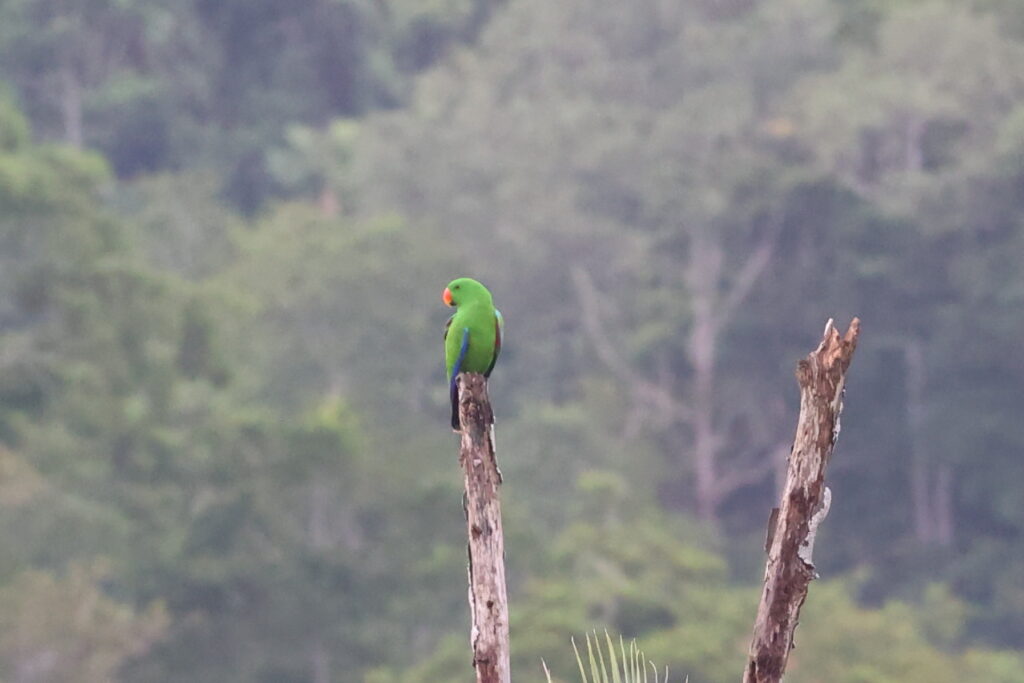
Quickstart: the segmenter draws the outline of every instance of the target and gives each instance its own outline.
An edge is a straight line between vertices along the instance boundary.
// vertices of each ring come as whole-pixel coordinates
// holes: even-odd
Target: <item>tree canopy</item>
[[[503,490],[515,677],[542,681],[541,658],[564,676],[576,670],[569,638],[597,628],[637,639],[650,658],[695,683],[739,677],[755,608],[765,529],[798,411],[793,365],[816,341],[826,318],[859,315],[865,326],[832,470],[833,506],[815,549],[819,565],[792,657],[792,681],[1024,681],[1024,505],[1021,497],[1024,282],[1024,10],[1010,0],[755,0],[610,3],[530,0],[205,2],[7,0],[0,9],[0,548],[0,680],[21,681],[405,683],[466,680],[465,558],[455,445],[447,433],[440,290],[457,275],[485,281],[509,325],[500,362],[491,380]]]

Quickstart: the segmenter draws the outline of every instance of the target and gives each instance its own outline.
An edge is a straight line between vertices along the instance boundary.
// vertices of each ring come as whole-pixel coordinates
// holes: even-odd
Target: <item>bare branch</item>
[[[855,318],[843,339],[829,319],[822,341],[818,348],[798,363],[796,375],[800,387],[801,401],[796,437],[789,460],[787,477],[778,513],[773,513],[768,535],[770,542],[763,589],[744,675],[744,683],[779,683],[786,667],[801,606],[806,598],[810,581],[816,576],[811,553],[818,526],[827,513],[831,497],[824,483],[825,471],[838,436],[845,376],[855,350],[859,334],[859,321]]]
[[[771,215],[764,233],[757,246],[740,268],[733,284],[718,307],[717,317],[719,325],[725,324],[734,314],[737,307],[741,305],[746,299],[770,262],[774,254],[783,223],[781,214],[776,212]]]
[[[691,418],[692,412],[688,406],[679,400],[668,390],[661,385],[644,378],[621,356],[610,341],[601,321],[598,291],[589,274],[581,266],[574,266],[571,272],[572,280],[580,305],[584,327],[598,357],[618,379],[628,386],[637,402],[654,405],[673,421],[687,422]]]
[[[471,643],[477,683],[510,683],[509,618],[505,575],[503,529],[498,491],[501,483],[501,474],[495,458],[493,432],[493,416],[487,393],[486,379],[480,374],[460,373],[457,378],[459,394],[460,440],[460,461],[465,477],[465,509],[468,533],[469,577],[469,600],[471,616]]]
[[[779,443],[752,462],[734,465],[729,472],[718,477],[715,484],[715,497],[718,502],[740,488],[758,483],[770,474],[775,468],[779,460],[780,454],[788,453],[791,444],[785,443]]]

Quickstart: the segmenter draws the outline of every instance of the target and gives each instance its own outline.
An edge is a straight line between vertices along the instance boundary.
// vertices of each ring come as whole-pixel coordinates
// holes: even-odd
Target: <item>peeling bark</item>
[[[812,555],[817,529],[827,514],[831,500],[831,493],[824,483],[825,470],[838,436],[845,376],[858,340],[859,320],[855,318],[844,337],[840,337],[831,320],[827,323],[822,341],[818,348],[798,363],[796,374],[801,396],[797,430],[789,460],[787,477],[780,506],[770,519],[766,544],[768,555],[764,585],[744,676],[744,683],[776,683],[781,680],[793,645],[793,636],[810,581],[816,577]]]
[[[504,559],[503,535],[499,495],[501,476],[494,453],[493,416],[487,393],[486,379],[481,374],[461,373],[457,378],[459,388],[460,444],[460,461],[465,477],[465,510],[467,521],[469,566],[469,600],[471,616],[471,643],[477,683],[510,683],[508,612]]]

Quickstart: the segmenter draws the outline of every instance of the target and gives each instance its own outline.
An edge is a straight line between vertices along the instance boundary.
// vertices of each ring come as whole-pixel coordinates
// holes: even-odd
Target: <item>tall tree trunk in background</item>
[[[719,503],[729,494],[744,486],[756,483],[773,472],[775,447],[772,443],[741,462],[731,461],[728,468],[722,466],[721,456],[726,440],[720,425],[716,367],[721,336],[770,264],[783,223],[780,215],[770,215],[762,227],[760,238],[737,266],[727,270],[724,250],[718,236],[705,227],[683,228],[690,236],[688,254],[683,273],[686,289],[680,296],[688,295],[691,301],[692,319],[686,335],[685,354],[692,376],[686,396],[680,398],[677,374],[663,367],[653,378],[646,378],[623,357],[602,323],[600,295],[590,275],[580,267],[572,269],[572,281],[578,296],[584,326],[600,359],[629,389],[635,406],[644,407],[644,414],[661,429],[685,432],[690,439],[682,447],[681,461],[690,465],[687,475],[692,477],[692,499],[696,513],[701,520],[715,522]]]
[[[330,657],[326,647],[322,640],[318,638],[313,645],[311,655],[312,683],[332,683],[332,677],[330,661]]]
[[[83,145],[83,118],[81,85],[72,63],[66,58],[60,69],[61,107],[65,142],[80,149]]]
[[[954,537],[953,485],[952,468],[947,463],[937,465],[935,483],[935,511],[936,515],[935,534],[936,543],[943,547],[948,547],[953,543]]]
[[[503,530],[499,497],[501,474],[496,462],[493,434],[493,415],[488,396],[486,378],[477,373],[460,373],[457,378],[459,394],[460,440],[460,461],[465,477],[465,508],[468,535],[469,575],[469,598],[471,617],[471,644],[477,683],[510,683],[509,617],[505,575]]]
[[[810,583],[816,575],[813,563],[813,547],[818,527],[828,513],[832,496],[824,481],[826,468],[838,436],[845,378],[859,337],[859,320],[854,318],[844,338],[840,337],[831,320],[827,323],[821,344],[805,359],[799,362],[796,374],[800,390],[800,411],[796,433],[789,460],[787,478],[780,505],[770,515],[766,545],[768,556],[764,584],[743,679],[745,683],[777,683],[782,680],[793,643],[793,636]]]
[[[315,481],[310,484],[309,501],[309,512],[307,530],[307,539],[310,547],[316,550],[328,549],[335,544],[330,523],[330,515],[332,504],[332,490],[324,481]]]
[[[925,385],[924,352],[920,340],[915,339],[905,342],[904,347],[906,413],[909,436],[909,470],[910,489],[915,536],[920,543],[929,544],[935,539],[935,523],[931,498],[930,474],[925,444],[923,444],[925,411],[924,403]]]
[[[693,321],[687,344],[688,358],[693,370],[693,385],[690,399],[693,440],[692,445],[692,461],[694,474],[696,511],[702,521],[715,521],[717,502],[716,487],[717,479],[716,463],[719,441],[715,428],[715,368],[717,357],[717,346],[721,323],[717,311],[719,281],[721,277],[723,254],[720,245],[711,241],[702,231],[697,231],[692,240],[686,273],[687,285],[692,298]]]
[[[329,522],[332,502],[332,491],[328,485],[321,481],[315,481],[310,484],[308,516],[306,534],[307,542],[310,548],[320,551],[326,551],[335,545]],[[312,675],[312,683],[331,683],[330,655],[324,642],[318,633],[309,652],[309,664]]]
[[[952,543],[954,522],[952,499],[953,480],[950,465],[943,463],[936,463],[929,453],[926,439],[927,397],[927,376],[923,342],[918,339],[910,339],[903,344],[905,372],[905,389],[910,450],[909,457],[909,481],[915,537],[921,544],[933,544],[945,547]]]
[[[337,191],[325,183],[319,194],[317,203],[322,215],[327,218],[335,218],[341,214],[341,203]]]
[[[904,171],[912,173],[920,172],[924,167],[924,152],[923,145],[926,122],[920,115],[909,114],[906,118],[905,126],[904,151]]]

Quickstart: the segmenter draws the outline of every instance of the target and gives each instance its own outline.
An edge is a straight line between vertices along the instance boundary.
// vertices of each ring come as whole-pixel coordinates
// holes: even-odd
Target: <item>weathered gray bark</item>
[[[471,616],[471,644],[473,651],[473,662],[477,683],[510,683],[508,607],[504,563],[504,547],[499,494],[501,475],[495,458],[493,432],[493,415],[487,393],[486,379],[481,374],[461,373],[457,378],[459,389],[459,412],[461,428],[460,462],[465,476],[465,509],[467,521],[469,565],[469,600]]]
[[[798,363],[796,374],[801,394],[799,418],[780,507],[773,511],[769,524],[766,548],[768,555],[764,585],[744,676],[744,683],[775,683],[781,680],[793,642],[793,635],[810,582],[815,576],[812,554],[817,528],[828,512],[831,494],[824,482],[825,470],[838,436],[845,376],[857,343],[860,321],[855,318],[844,337],[840,337],[831,320],[827,323],[822,341],[818,348]]]

